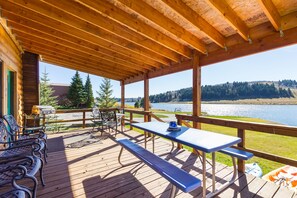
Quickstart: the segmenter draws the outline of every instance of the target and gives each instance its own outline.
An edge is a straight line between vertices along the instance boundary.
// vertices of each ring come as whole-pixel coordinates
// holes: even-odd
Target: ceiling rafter
[[[166,58],[161,56],[153,52],[128,41],[122,38],[108,32],[98,27],[94,26],[87,22],[83,21],[55,8],[41,2],[37,0],[32,0],[25,2],[22,0],[9,0],[12,4],[12,5],[16,5],[17,9],[16,11],[14,10],[11,12],[17,12],[21,15],[24,15],[25,12],[29,13],[28,19],[33,17],[29,15],[35,16],[39,20],[43,19],[44,23],[48,25],[49,23],[53,24],[60,29],[67,31],[72,34],[75,34],[80,37],[84,36],[87,39],[94,39],[98,44],[103,45],[107,48],[112,48],[116,51],[120,51],[120,50],[124,53],[134,53],[144,57],[150,59],[157,61],[163,64],[167,65],[171,62]]]
[[[281,17],[277,9],[271,0],[258,0],[258,1],[262,8],[265,14],[268,18],[271,23],[275,29],[275,30],[280,31],[281,29]]]
[[[108,58],[100,56],[96,56],[96,55],[92,50],[86,49],[81,49],[81,46],[72,43],[68,43],[63,40],[59,38],[56,38],[52,36],[48,35],[45,36],[44,33],[25,27],[20,27],[20,25],[11,23],[14,25],[13,30],[13,32],[17,35],[23,35],[23,37],[32,38],[33,41],[37,38],[45,40],[43,41],[48,41],[54,43],[52,44],[57,44],[70,49],[71,50],[75,51],[76,53],[81,54],[85,57],[87,57],[91,58],[95,60],[103,61],[107,61],[111,62],[115,64],[118,64],[131,69],[134,70],[142,71],[143,72],[147,71],[147,68],[140,67],[140,66],[135,64],[124,61],[118,60],[120,59],[116,60],[115,61],[108,57]],[[153,70],[152,67],[149,67],[150,70]]]
[[[87,73],[95,75],[102,76],[115,80],[119,80],[118,81],[122,79],[122,77],[117,75],[107,73],[98,71],[96,70],[81,67],[81,65],[71,62],[67,62],[59,59],[45,56],[43,56],[41,61],[46,63],[53,64],[64,67],[75,70],[78,70]]]
[[[191,56],[191,50],[185,46],[175,40],[171,38],[159,31],[153,28],[147,24],[139,20],[122,10],[116,7],[108,2],[104,0],[99,1],[87,0],[76,0],[79,2],[83,5],[84,5],[104,15],[109,17],[117,22],[122,24],[140,34],[144,36],[157,42],[165,47],[169,48],[174,51],[185,57],[190,58]]]
[[[226,21],[231,25],[233,29],[237,31],[237,32],[243,39],[247,41],[250,39],[249,36],[249,29],[242,19],[240,19],[240,18],[235,12],[227,3],[225,0],[207,0],[208,4],[225,18]]]
[[[138,14],[142,16],[156,24],[160,27],[169,32],[175,36],[181,39],[189,45],[200,52],[205,54],[207,50],[205,44],[195,36],[165,16],[157,10],[152,7],[146,3],[142,1],[124,0],[118,0],[118,1]]]
[[[8,18],[8,23],[11,23],[13,29],[16,25],[16,27],[21,26],[37,31],[44,34],[50,35],[53,37],[58,38],[67,42],[70,42],[74,44],[78,45],[82,48],[84,48],[80,50],[85,50],[90,49],[93,55],[98,55],[98,57],[107,57],[115,61],[119,60],[120,61],[124,61],[131,62],[131,63],[147,69],[150,69],[150,67],[159,68],[161,64],[155,63],[147,59],[142,59],[140,56],[139,59],[138,59],[132,55],[126,55],[111,51],[93,43],[89,41],[83,40],[74,36],[58,30],[52,28],[23,17],[18,16],[4,10],[3,11]]]
[[[51,6],[53,6],[71,15],[87,22],[93,25],[101,28],[113,34],[129,41],[135,44],[145,48],[153,52],[172,60],[176,62],[179,58],[176,52],[173,51],[162,45],[135,32],[135,31],[131,30],[119,23],[100,14],[92,9],[91,9],[71,0],[55,1],[57,0],[43,0],[43,2]],[[175,47],[178,49],[179,46]]]
[[[76,51],[62,46],[58,44],[43,40],[33,36],[29,36],[25,34],[18,33],[16,36],[20,41],[21,42],[28,44],[31,46],[42,46],[42,47],[46,53],[47,49],[53,49],[52,51],[59,49],[63,51],[61,52],[66,55],[69,54],[71,54],[73,58],[78,57],[79,57],[84,60],[90,59],[86,57],[85,58],[84,54],[78,54],[80,53]],[[90,65],[93,64],[100,64],[104,65],[108,67],[114,67],[115,70],[116,68],[119,72],[122,71],[130,72],[136,74],[141,71],[139,71],[126,67],[123,66],[118,64],[102,60],[90,60]],[[41,50],[40,52],[41,56],[43,53]]]
[[[205,33],[210,39],[218,45],[223,48],[226,47],[225,44],[225,37],[197,13],[193,10],[181,0],[161,0],[174,11],[185,19],[201,31]]]

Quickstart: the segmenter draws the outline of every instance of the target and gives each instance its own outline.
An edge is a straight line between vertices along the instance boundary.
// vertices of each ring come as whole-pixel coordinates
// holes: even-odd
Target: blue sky
[[[297,45],[291,46],[270,51],[223,62],[202,67],[202,85],[211,85],[236,81],[250,81],[267,80],[271,81],[287,79],[297,80],[297,64],[296,60],[297,52]],[[165,92],[171,90],[176,90],[192,86],[192,70],[181,72],[156,78],[150,79],[150,94],[155,94]],[[58,83],[69,84],[76,71],[40,62],[40,76],[45,70],[49,73],[50,83]],[[127,85],[126,84],[125,96],[126,98],[133,97],[143,97],[143,81]],[[97,91],[102,80],[101,77],[90,75],[94,93],[94,96],[97,97]],[[112,80],[113,94],[116,97],[120,97],[120,82]],[[80,71],[80,75],[85,83],[87,74]]]

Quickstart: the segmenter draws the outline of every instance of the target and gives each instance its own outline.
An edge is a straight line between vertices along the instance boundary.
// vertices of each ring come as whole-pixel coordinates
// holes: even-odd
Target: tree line
[[[71,84],[70,84],[68,92],[67,97],[63,99],[63,105],[61,106],[58,105],[57,96],[53,96],[54,90],[50,86],[49,82],[48,73],[44,72],[42,75],[40,83],[40,105],[48,105],[52,106],[56,108],[90,108],[94,106],[99,106],[97,107],[104,108],[113,107],[116,103],[115,97],[112,97],[112,91],[113,93],[111,82],[109,78],[104,78],[102,82],[99,87],[99,91],[97,91],[98,97],[94,98],[93,93],[91,81],[88,74],[85,85],[77,70],[75,74],[72,78]]]
[[[237,82],[230,83],[226,82],[228,83],[217,85],[206,85],[201,87],[201,92],[202,92],[201,96],[203,101],[228,100],[250,99],[265,98],[289,98],[294,96],[290,88],[282,88],[281,86],[277,86],[273,83],[259,83]],[[175,91],[168,91],[164,93],[153,95],[150,96],[150,102],[155,103],[161,102],[184,101],[192,101],[192,88],[185,88]],[[291,83],[288,81],[279,81],[278,84],[282,85]]]

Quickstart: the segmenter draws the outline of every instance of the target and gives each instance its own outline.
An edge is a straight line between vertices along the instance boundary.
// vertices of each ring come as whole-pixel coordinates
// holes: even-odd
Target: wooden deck
[[[107,137],[99,142],[95,143],[79,148],[71,148],[63,149],[62,145],[69,137],[56,134],[50,136],[49,142],[52,152],[49,153],[48,163],[45,168],[45,177],[46,187],[39,186],[38,191],[38,197],[61,197],[65,198],[70,197],[120,197],[124,198],[129,197],[168,197],[171,186],[167,181],[145,165],[141,164],[137,164],[122,168],[119,164],[117,160],[120,148],[114,140],[113,136]],[[294,192],[250,175],[240,174],[236,182],[229,188],[219,195],[219,197],[277,197],[281,198],[288,197],[297,197]],[[156,153],[177,166],[187,171],[201,179],[201,163],[197,156],[185,150],[174,150],[172,154],[168,154],[171,148],[171,144],[163,139],[159,138],[156,141]],[[231,168],[221,164],[217,164],[216,171],[217,179],[217,186],[227,178],[231,177]],[[138,133],[133,131],[128,131],[122,134],[116,136],[132,138],[142,144],[144,137]],[[201,187],[189,194],[186,194],[180,191],[177,192],[177,197],[201,197]],[[123,152],[123,162],[131,162],[137,159],[127,152]],[[208,189],[211,189],[211,179],[207,179]],[[206,174],[210,178],[211,174]]]

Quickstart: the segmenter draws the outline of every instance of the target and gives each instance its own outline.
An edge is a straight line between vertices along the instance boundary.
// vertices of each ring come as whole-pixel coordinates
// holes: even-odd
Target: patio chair
[[[25,136],[30,137],[43,139],[46,144],[47,136],[44,131],[45,130],[34,130],[34,133],[26,133],[24,130],[25,128],[28,132],[28,127],[27,130],[25,127],[19,126],[17,122],[13,116],[14,115],[4,115],[3,117],[5,121],[6,121],[8,125],[10,130],[9,130],[12,137],[15,138],[20,138],[20,136]],[[23,138],[25,137],[21,137]],[[13,140],[15,140],[14,138]]]
[[[96,127],[98,127],[98,129],[101,128],[100,131],[101,131],[101,135],[102,135],[104,128],[105,125],[106,127],[106,124],[102,118],[101,115],[101,113],[99,109],[100,108],[94,107],[92,109],[92,120],[91,120],[93,124],[93,133]]]
[[[43,177],[43,162],[41,158],[34,156],[17,156],[19,157],[0,158],[0,187],[3,187],[8,185],[11,184],[13,188],[20,190],[28,189],[28,190],[32,191],[32,194],[34,198],[36,197],[37,188],[38,182],[35,176],[39,171],[40,175],[40,179],[43,186],[45,186],[44,180]],[[33,188],[31,189],[28,187],[23,186],[17,184],[17,181],[21,180],[26,178],[29,179],[33,181]]]
[[[39,131],[45,132],[45,126],[39,126],[40,116],[36,114],[24,114],[24,122],[23,133],[26,134],[39,133]],[[32,126],[27,126],[29,125],[29,121]],[[30,122],[31,121],[33,122]]]
[[[116,117],[116,112],[114,111],[103,111],[105,112],[101,112],[101,116],[102,118],[106,124],[109,131],[109,133],[111,129],[115,131],[115,136],[116,136],[118,131],[117,128],[119,125],[120,127],[122,122],[121,117],[117,116]]]
[[[46,143],[43,139],[37,138],[31,135],[30,136],[24,135],[15,135],[15,132],[12,130],[8,130],[2,119],[0,117],[0,135],[1,139],[0,146],[0,151],[6,151],[1,153],[0,152],[0,156],[8,155],[8,152],[9,154],[11,149],[13,154],[14,153],[22,153],[24,148],[22,145],[27,145],[33,147],[34,149],[32,152],[32,156],[33,154],[37,154],[41,157],[42,155],[46,163],[47,161],[47,150]]]

